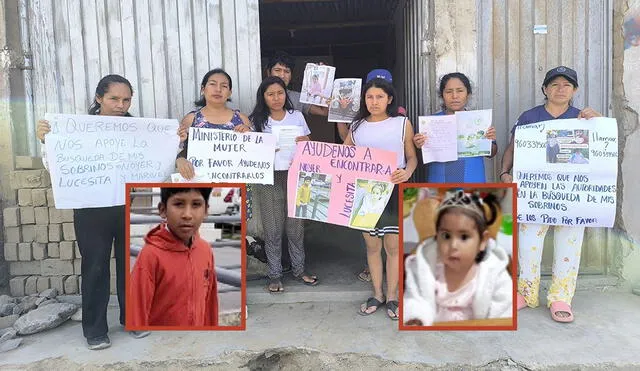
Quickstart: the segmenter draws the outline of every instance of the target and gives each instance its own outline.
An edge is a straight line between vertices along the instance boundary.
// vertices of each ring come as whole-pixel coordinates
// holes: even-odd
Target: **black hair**
[[[227,79],[229,83],[229,90],[232,91],[232,79],[230,75],[226,71],[221,68],[216,68],[211,70],[205,74],[201,82],[201,89],[204,89],[208,81],[211,76],[216,74],[220,74],[224,75]],[[199,99],[193,103],[198,107],[202,107],[206,106],[206,99],[202,94]],[[228,98],[227,101],[231,103],[231,98]]]
[[[471,84],[469,78],[465,74],[458,72],[452,72],[454,73],[449,73],[445,75],[441,78],[438,93],[440,98],[443,99],[443,95],[446,85],[448,81],[455,78],[461,81],[465,87],[469,96],[472,95],[472,89]],[[445,112],[447,109],[443,100],[442,104],[442,108]]]
[[[312,180],[312,177],[310,176],[306,176],[304,179],[305,181],[308,180]]]
[[[498,216],[498,212],[500,208],[498,199],[495,195],[490,193],[482,199],[479,194],[474,192],[471,196],[471,200],[479,209],[483,211],[483,216],[478,215],[477,213],[463,207],[448,207],[438,214],[436,222],[436,230],[440,230],[440,223],[443,216],[451,212],[455,212],[463,214],[474,220],[480,238],[482,238],[483,233],[488,230],[489,226],[497,220]],[[486,257],[486,249],[477,254],[475,261],[479,263]],[[484,206],[484,205],[488,205],[489,216]]]
[[[101,105],[97,101],[96,97],[103,97],[109,89],[111,85],[116,84],[125,84],[130,90],[133,96],[133,89],[131,83],[125,78],[119,75],[115,74],[111,74],[103,77],[99,82],[96,88],[93,101],[89,108],[88,115],[98,115],[100,111]],[[123,116],[131,117],[132,115],[128,112]]]
[[[368,90],[372,88],[381,88],[388,96],[392,98],[392,102],[387,105],[386,112],[389,117],[394,117],[398,116],[398,106],[395,88],[394,88],[392,84],[386,80],[381,78],[375,78],[366,83],[362,91],[359,111],[355,118],[351,123],[352,131],[355,131],[370,114],[366,105],[366,95]]]
[[[277,64],[281,64],[293,71],[295,64],[294,59],[287,53],[283,51],[277,51],[268,61],[267,66],[267,70],[270,74],[272,68]]]
[[[248,117],[253,124],[256,132],[263,132],[263,130],[268,121],[269,116],[271,112],[264,97],[265,92],[271,85],[276,84],[282,87],[285,93],[285,101],[284,108],[286,111],[293,112],[294,108],[287,91],[285,83],[280,77],[274,76],[269,76],[262,81],[258,88],[256,96],[256,104],[252,112]]]
[[[162,187],[161,190],[161,202],[166,205],[170,197],[176,194],[189,192],[192,191],[200,192],[204,199],[205,203],[208,207],[209,202],[209,198],[212,192],[212,188],[204,187],[191,188],[181,187]]]

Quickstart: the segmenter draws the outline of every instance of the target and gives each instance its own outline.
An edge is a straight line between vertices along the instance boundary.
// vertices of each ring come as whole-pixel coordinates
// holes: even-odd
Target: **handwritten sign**
[[[394,187],[390,182],[392,172],[397,168],[397,158],[394,152],[362,147],[340,145],[321,142],[306,141],[297,143],[297,151],[288,174],[288,217],[303,218],[365,230],[374,228]]]
[[[437,116],[425,116],[419,117],[419,131],[426,136],[427,142],[423,145],[422,150],[423,161],[425,164],[433,162],[446,162],[458,160],[456,130],[451,130],[457,126],[456,115],[439,115]]]
[[[160,182],[165,180],[175,168],[175,158],[178,150],[179,138],[177,134],[178,120],[87,115],[46,114],[45,117],[49,122],[52,131],[44,138],[56,209],[63,209],[116,206],[125,204],[125,182]]]
[[[615,219],[618,163],[618,142],[617,121],[612,118],[595,118],[588,120],[569,119],[548,121],[517,127],[515,132],[514,179],[518,185],[518,222],[554,225],[597,227],[612,227]]]
[[[187,158],[193,165],[199,180],[214,183],[225,182],[263,184],[273,184],[273,177],[276,141],[275,136],[271,134],[250,132],[240,133],[236,131],[190,127],[189,132],[189,138]]]

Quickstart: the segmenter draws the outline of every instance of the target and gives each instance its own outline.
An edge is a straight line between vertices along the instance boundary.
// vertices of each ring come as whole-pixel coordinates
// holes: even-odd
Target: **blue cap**
[[[368,82],[376,78],[380,78],[385,80],[391,83],[392,81],[392,76],[390,72],[388,70],[384,69],[374,69],[368,73],[366,80],[366,82]]]

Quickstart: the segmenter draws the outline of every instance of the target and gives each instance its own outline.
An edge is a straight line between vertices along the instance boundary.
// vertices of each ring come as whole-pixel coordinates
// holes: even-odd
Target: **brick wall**
[[[59,210],[55,208],[49,173],[42,168],[41,162],[30,158],[16,158],[16,167],[21,169],[12,172],[10,177],[11,187],[18,192],[18,205],[4,208],[3,212],[4,236],[4,257],[9,266],[10,279],[9,283],[12,296],[21,296],[43,291],[49,288],[57,288],[59,293],[70,294],[80,294],[81,258],[76,240],[73,218],[73,210]],[[115,294],[115,261],[112,250],[111,263],[111,292]]]

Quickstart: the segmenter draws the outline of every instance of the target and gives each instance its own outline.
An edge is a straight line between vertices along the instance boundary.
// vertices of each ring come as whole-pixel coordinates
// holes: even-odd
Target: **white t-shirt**
[[[294,110],[293,113],[285,110],[285,117],[281,120],[275,120],[271,117],[268,118],[268,121],[263,129],[263,133],[272,133],[272,126],[299,126],[303,128],[303,135],[309,135],[311,132],[302,113],[300,111]]]

